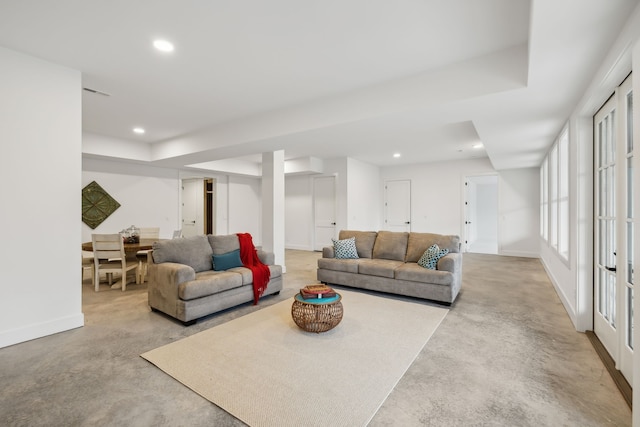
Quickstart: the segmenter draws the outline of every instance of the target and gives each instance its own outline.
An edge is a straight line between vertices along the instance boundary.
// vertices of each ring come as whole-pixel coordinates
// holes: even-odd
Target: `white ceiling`
[[[638,0],[335,0],[311,1],[289,0],[211,0],[207,1],[135,0],[0,0],[0,45],[82,71],[83,86],[105,92],[109,97],[83,92],[83,131],[97,138],[85,154],[146,161],[161,166],[180,167],[236,157],[252,159],[260,152],[283,149],[287,159],[309,156],[321,158],[349,157],[380,166],[484,157],[488,156],[496,170],[538,166]],[[162,54],[150,46],[155,37],[168,39],[177,47],[172,54]],[[131,133],[136,125],[148,130],[143,136]],[[486,149],[470,148],[481,141]],[[125,147],[135,147],[136,157]],[[391,156],[396,152],[403,154],[398,160]]]

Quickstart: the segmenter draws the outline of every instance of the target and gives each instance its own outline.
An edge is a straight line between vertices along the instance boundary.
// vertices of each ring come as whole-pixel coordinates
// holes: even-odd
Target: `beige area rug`
[[[449,310],[416,302],[409,302],[354,292],[340,291],[344,308],[343,320],[335,329],[319,334],[306,332],[298,328],[291,318],[292,299],[277,304],[140,355],[189,388],[251,426],[354,426],[367,425],[444,318]]]

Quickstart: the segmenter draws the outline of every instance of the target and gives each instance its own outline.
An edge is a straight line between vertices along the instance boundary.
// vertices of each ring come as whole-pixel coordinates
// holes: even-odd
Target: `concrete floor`
[[[576,332],[538,260],[465,253],[462,292],[446,318],[372,420],[372,426],[631,426],[631,412],[584,334]],[[88,278],[82,283],[85,327],[9,347],[0,350],[0,426],[239,426],[244,424],[174,380],[141,358],[139,354],[292,297],[302,285],[315,282],[317,252],[286,251],[285,288],[280,295],[263,299],[258,307],[248,304],[208,317],[189,327],[150,311],[146,301],[146,285],[128,285],[126,293],[102,285],[99,293],[95,293]]]

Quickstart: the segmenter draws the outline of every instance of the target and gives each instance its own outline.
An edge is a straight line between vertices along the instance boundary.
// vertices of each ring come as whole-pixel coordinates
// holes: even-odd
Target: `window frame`
[[[555,140],[544,159],[540,168],[540,206],[541,218],[540,233],[541,237],[560,259],[566,263],[570,262],[570,215],[571,211],[570,198],[570,161],[569,132],[568,125],[565,125]]]

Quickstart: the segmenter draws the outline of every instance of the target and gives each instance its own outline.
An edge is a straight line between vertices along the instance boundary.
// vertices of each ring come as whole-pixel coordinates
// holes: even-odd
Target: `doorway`
[[[633,313],[634,279],[633,256],[634,252],[633,169],[634,149],[632,135],[632,113],[633,107],[630,75],[594,116],[594,312],[594,333],[614,361],[616,367],[631,386],[633,377]]]
[[[186,237],[205,234],[214,234],[215,228],[215,179],[211,178],[190,178],[182,180],[181,191],[182,236]]]
[[[477,176],[469,176],[465,177],[464,226],[464,236],[465,252],[492,254],[498,254],[498,175],[479,175]]]

